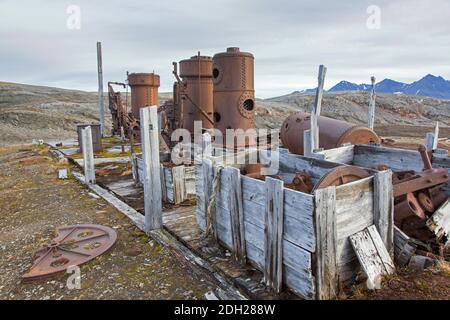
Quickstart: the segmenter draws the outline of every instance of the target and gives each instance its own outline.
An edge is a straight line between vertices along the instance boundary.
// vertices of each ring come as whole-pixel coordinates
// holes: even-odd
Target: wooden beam
[[[215,218],[215,208],[211,208],[213,211],[208,213],[208,208],[210,203],[213,190],[213,182],[214,172],[212,162],[210,159],[203,159],[202,162],[203,191],[204,197],[204,210],[206,218],[206,229],[212,228],[214,234],[214,238],[217,239],[217,227]]]
[[[82,130],[82,147],[84,163],[83,162],[85,179],[86,184],[95,184],[95,175],[94,160],[94,156],[92,138],[92,131],[90,125]]]
[[[184,201],[186,197],[185,182],[185,168],[182,164],[181,166],[176,166],[172,168],[172,172],[173,192],[174,204],[179,204]]]
[[[104,134],[105,125],[104,120],[104,101],[103,82],[103,78],[102,57],[102,53],[101,42],[97,42],[97,56],[98,78],[98,95],[99,113],[101,133],[102,137]]]
[[[242,266],[246,264],[246,256],[245,233],[244,217],[242,196],[242,192],[240,174],[240,170],[236,168],[232,167],[226,167],[223,172],[224,174],[228,173],[230,175],[231,185],[230,184],[231,191],[229,194],[231,226],[231,231],[233,242],[233,252],[235,260],[239,262]]]
[[[316,282],[316,291],[317,299],[333,299],[338,293],[337,256],[336,257],[337,247],[336,212],[336,188],[333,186],[322,189],[315,190],[315,218],[316,240],[316,247],[315,262],[316,268],[315,272]]]
[[[373,75],[371,78],[371,82],[372,86],[369,99],[368,114],[368,128],[372,129],[372,131],[374,127],[375,111],[375,78]]]
[[[371,289],[379,288],[381,284],[381,276],[392,273],[396,270],[393,262],[381,239],[376,227],[373,225],[351,236],[350,237],[350,241],[355,251],[362,268],[368,277],[368,288]]]
[[[311,130],[304,130],[303,133],[303,143],[304,141],[303,148],[304,148],[303,152],[304,156],[306,156],[308,157],[312,155],[313,151],[311,143]]]
[[[379,172],[374,175],[374,223],[378,231],[385,246],[391,257],[394,255],[393,234],[394,221],[393,218],[394,215],[393,210],[393,197],[392,174],[391,170]]]
[[[282,271],[283,257],[282,249],[283,227],[283,206],[284,200],[283,185],[283,181],[273,178],[267,177],[265,182],[266,192],[266,201],[265,224],[264,232],[265,236],[264,249],[265,262],[264,269],[264,280],[267,286],[273,289],[277,293],[281,292],[283,275]]]
[[[312,110],[310,119],[311,123],[310,135],[311,143],[311,147],[312,151],[313,151],[319,148],[319,130],[317,122],[318,118],[321,113],[321,109],[323,93],[324,82],[327,68],[323,65],[319,65],[318,82],[318,86],[316,92],[315,102]]]
[[[425,143],[427,150],[430,151],[436,150],[438,148],[439,130],[439,122],[436,122],[435,128],[434,132],[430,132],[426,134]]]
[[[162,195],[160,175],[159,142],[159,132],[158,125],[157,106],[140,108],[140,119],[141,139],[142,151],[144,166],[144,183],[145,223],[145,230],[147,233],[151,231],[162,227]]]

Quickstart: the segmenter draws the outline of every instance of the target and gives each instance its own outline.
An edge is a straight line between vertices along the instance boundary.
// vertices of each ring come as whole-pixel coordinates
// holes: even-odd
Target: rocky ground
[[[46,87],[0,82],[0,146],[22,143],[29,143],[34,139],[50,140],[71,138],[76,137],[76,124],[98,122],[97,93]],[[413,97],[402,95],[378,94],[377,99],[377,106],[375,128],[380,134],[388,136],[413,136],[423,138],[425,132],[430,131],[437,120],[442,127],[441,137],[450,137],[450,101],[421,97]],[[309,111],[314,102],[314,94],[303,94],[292,94],[264,100],[257,99],[255,121],[258,128],[278,128],[289,114],[301,111]],[[365,124],[367,117],[367,106],[368,94],[364,92],[348,92],[344,93],[325,93],[323,101],[322,114],[331,117],[345,120],[357,124]],[[111,120],[108,108],[107,95],[105,95],[106,117],[106,133],[110,130]],[[171,97],[171,93],[160,93],[161,102]]]
[[[206,292],[216,287],[208,275],[201,274],[172,250],[161,246],[133,225],[128,218],[101,199],[96,198],[74,179],[62,180],[57,179],[57,171],[62,166],[49,157],[45,148],[15,147],[0,150],[0,231],[0,299],[203,299]],[[63,274],[47,280],[39,280],[28,283],[21,282],[21,275],[31,267],[33,254],[39,247],[53,238],[55,227],[80,223],[102,224],[113,228],[118,233],[118,239],[114,247],[108,252],[81,267],[81,290],[70,290],[65,286],[69,274]]]

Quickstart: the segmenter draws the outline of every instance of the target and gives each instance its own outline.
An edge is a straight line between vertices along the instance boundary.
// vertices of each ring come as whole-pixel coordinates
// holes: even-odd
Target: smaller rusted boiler
[[[374,131],[366,127],[356,125],[343,121],[321,116],[318,117],[319,137],[319,147],[326,149],[336,148],[346,143],[357,144],[380,143],[380,139]],[[303,155],[303,130],[310,130],[310,114],[301,112],[288,116],[283,123],[280,132],[280,137],[283,145],[292,153]]]
[[[158,89],[160,85],[160,78],[158,74],[152,73],[129,73],[128,76],[128,84],[131,90],[131,104],[132,114],[135,119],[140,119],[140,113],[139,109],[143,107],[155,105],[159,105],[158,93]]]

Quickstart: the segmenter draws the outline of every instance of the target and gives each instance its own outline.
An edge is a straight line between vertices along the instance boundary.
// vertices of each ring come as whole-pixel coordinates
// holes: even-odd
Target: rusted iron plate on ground
[[[87,224],[76,225],[61,227],[57,229],[57,237],[53,239],[51,243],[42,247],[35,253],[33,266],[22,277],[24,281],[44,278],[66,270],[68,267],[77,266],[87,262],[108,251],[114,244],[117,238],[116,232],[111,228],[99,225]]]

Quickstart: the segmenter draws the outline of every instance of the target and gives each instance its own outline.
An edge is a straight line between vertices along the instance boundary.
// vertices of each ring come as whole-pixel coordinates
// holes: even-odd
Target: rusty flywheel
[[[116,232],[111,228],[99,225],[86,224],[76,225],[61,227],[57,229],[57,237],[53,239],[51,243],[42,247],[35,253],[33,265],[28,272],[22,276],[23,280],[31,280],[50,276],[56,273],[64,271],[69,267],[80,265],[87,262],[104,253],[113,246],[117,238]]]
[[[337,186],[362,179],[370,176],[368,171],[358,167],[354,166],[339,166],[329,172],[320,179],[314,187],[313,191],[318,189],[325,188],[331,186]]]

